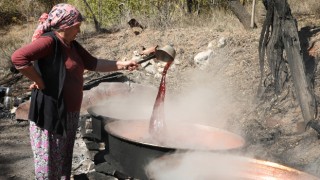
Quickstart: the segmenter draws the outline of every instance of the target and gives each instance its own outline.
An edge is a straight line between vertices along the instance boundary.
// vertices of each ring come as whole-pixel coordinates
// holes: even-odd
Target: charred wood
[[[310,122],[314,121],[317,115],[317,104],[311,82],[307,76],[298,33],[297,23],[291,14],[291,10],[287,1],[279,0],[267,0],[269,1],[264,1],[267,11],[266,19],[263,25],[259,45],[259,50],[260,68],[261,76],[258,94],[259,98],[263,95],[265,87],[263,87],[264,70],[264,61],[267,60],[273,79],[274,92],[279,95],[283,90],[287,81],[291,75],[294,87],[294,91],[298,100],[302,113],[302,115],[306,125]],[[316,124],[315,122],[310,124]]]

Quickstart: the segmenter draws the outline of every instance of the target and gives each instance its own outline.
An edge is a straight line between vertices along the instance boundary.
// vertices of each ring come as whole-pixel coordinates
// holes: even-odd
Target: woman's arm
[[[122,70],[129,70],[131,71],[137,68],[138,66],[137,62],[132,60],[128,61],[119,61],[103,59],[98,59],[95,57],[85,49],[82,45],[75,41],[75,45],[77,48],[78,52],[80,55],[82,57],[85,69],[92,71],[105,72],[115,71]]]
[[[103,72],[107,72],[121,70],[131,70],[129,71],[135,70],[138,66],[137,62],[132,60],[128,61],[115,61],[100,59],[97,60],[97,64],[95,70],[96,71]]]
[[[32,88],[44,89],[44,83],[40,75],[35,69],[33,66],[32,61],[41,59],[52,54],[53,52],[53,45],[54,43],[52,38],[48,36],[41,36],[41,37],[34,41],[18,49],[12,54],[11,59],[17,70],[18,70],[24,75],[32,81],[36,82],[29,87]]]
[[[32,81],[34,81],[34,82],[31,86],[30,84],[30,89],[35,89],[33,88],[40,89],[44,89],[45,87],[42,77],[39,74],[35,69],[33,65],[32,65],[21,69],[19,69],[20,73],[27,77],[28,78]]]

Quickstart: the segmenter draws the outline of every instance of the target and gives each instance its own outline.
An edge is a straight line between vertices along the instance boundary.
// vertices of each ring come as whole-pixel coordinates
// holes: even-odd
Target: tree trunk
[[[255,24],[254,22],[255,20],[255,16],[256,4],[256,0],[253,0],[252,3],[252,7],[251,20],[250,27],[253,28],[254,28]]]
[[[245,7],[242,5],[240,1],[236,0],[229,0],[228,3],[231,10],[243,25],[245,29],[252,29],[250,28],[251,22],[251,18],[250,14],[246,11]]]
[[[97,19],[90,6],[86,0],[83,0],[83,2],[84,2],[86,6],[89,10],[91,13],[92,14],[95,26],[95,29],[98,33],[101,29],[100,28],[100,25]]]
[[[187,10],[190,15],[192,12],[193,0],[187,0]]]
[[[284,45],[288,60],[288,61],[293,79],[295,89],[300,105],[302,112],[303,117],[306,123],[310,121],[315,119],[316,113],[316,102],[313,91],[311,88],[311,84],[306,77],[306,73],[305,68],[302,57],[299,38],[295,21],[293,19],[284,21],[283,28],[285,30],[282,35],[283,37]]]
[[[267,45],[266,53],[268,61],[269,66],[271,71],[271,73],[274,78],[275,94],[280,94],[286,81],[288,77],[287,73],[287,66],[284,59],[283,54],[284,44],[283,46],[281,31],[282,33],[281,25],[280,21],[273,21],[272,27],[272,33],[269,41]],[[275,13],[275,17],[278,17],[277,12],[273,12]]]
[[[301,50],[296,21],[292,16],[290,8],[286,0],[268,0],[266,5],[267,13],[266,19],[263,25],[259,45],[259,53],[261,77],[259,90],[262,86],[262,82],[264,67],[264,63],[265,51],[271,72],[273,76],[275,89],[275,93],[280,94],[284,84],[288,78],[284,53],[285,52],[294,86],[295,93],[299,102],[305,124],[308,125],[308,124],[320,133],[320,125],[317,121],[315,124],[315,118],[317,114],[317,103],[315,99],[310,80],[306,77],[306,71]]]

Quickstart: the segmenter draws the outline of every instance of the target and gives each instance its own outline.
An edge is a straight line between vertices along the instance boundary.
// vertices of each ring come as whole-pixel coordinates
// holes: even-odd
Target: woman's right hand
[[[128,61],[117,61],[116,63],[118,70],[127,70],[132,71],[138,68],[139,64],[134,60],[130,60]]]
[[[45,87],[43,82],[37,83],[35,82],[29,86],[29,89],[36,89],[43,90]]]
[[[42,78],[39,74],[35,69],[33,65],[28,66],[20,69],[17,69],[24,75],[32,81],[35,82],[28,87],[31,89],[38,89],[43,90],[45,87],[45,85]]]

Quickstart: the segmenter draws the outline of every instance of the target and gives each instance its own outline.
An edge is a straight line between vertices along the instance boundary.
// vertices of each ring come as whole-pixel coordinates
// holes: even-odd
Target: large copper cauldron
[[[166,155],[151,161],[146,167],[146,172],[148,179],[157,180],[177,179],[192,180],[199,180],[197,179],[206,180],[319,180],[319,178],[304,172],[272,162],[239,156],[204,152],[190,152],[188,153],[181,153]]]
[[[139,120],[121,120],[119,121],[114,121],[106,124],[105,129],[109,134],[118,138],[133,142],[150,146],[165,148],[185,150],[228,150],[240,148],[244,145],[244,140],[239,136],[230,132],[220,129],[204,125],[199,124],[185,123],[180,122],[168,123],[166,129],[166,133],[162,134],[160,138],[164,141],[159,142],[152,139],[148,132],[149,128],[149,121]]]
[[[243,147],[245,141],[239,136],[230,132],[201,124],[183,123],[180,122],[172,123],[166,121],[168,130],[161,138],[166,140],[160,143],[153,141],[148,132],[149,126],[149,121],[154,103],[154,99],[157,93],[157,89],[131,83],[130,88],[117,86],[117,89],[124,89],[121,92],[127,91],[126,95],[117,95],[109,96],[109,91],[113,92],[112,88],[103,88],[103,94],[109,98],[102,104],[91,106],[88,111],[92,118],[92,122],[93,132],[96,136],[96,138],[106,142],[106,154],[105,159],[111,159],[117,162],[117,167],[130,176],[141,179],[147,179],[144,168],[150,161],[163,155],[177,151],[183,151],[194,150],[222,152],[232,151],[236,151]]]
[[[108,137],[109,152],[112,157],[121,164],[121,168],[129,175],[141,179],[147,179],[143,168],[154,159],[162,156],[167,153],[171,153],[177,151],[186,151],[193,150],[208,151],[221,152],[234,151],[239,149],[244,145],[245,141],[239,136],[230,132],[205,125],[184,123],[167,123],[167,130],[161,139],[165,139],[159,143],[151,139],[148,132],[149,126],[149,121],[143,120],[116,120],[107,122],[104,129],[107,131]]]

